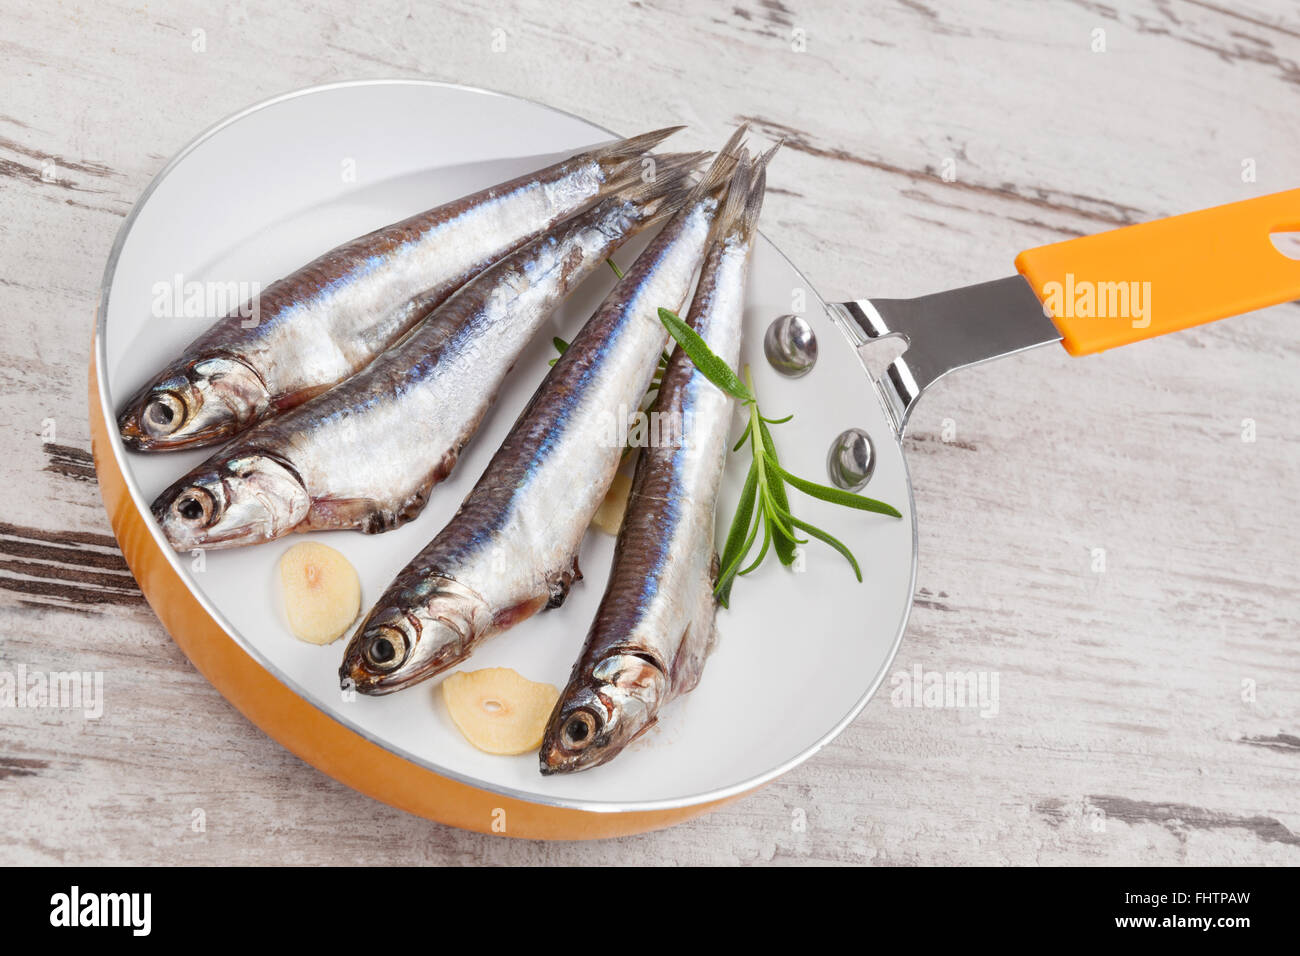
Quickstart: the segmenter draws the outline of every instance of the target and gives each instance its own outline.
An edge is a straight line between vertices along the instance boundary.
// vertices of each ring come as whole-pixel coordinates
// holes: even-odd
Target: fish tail
[[[752,159],[740,163],[729,184],[727,198],[718,219],[718,235],[723,237],[734,236],[747,241],[755,229],[764,202],[766,183],[766,167],[782,144],[778,143],[767,151]]]
[[[694,188],[691,176],[701,161],[712,155],[707,151],[665,154],[654,158],[653,164],[633,169],[623,177],[625,181],[616,194],[620,199],[632,202],[641,208],[645,225],[657,223],[680,209]]]
[[[725,198],[714,224],[714,236],[719,239],[742,235],[745,228],[745,208],[754,174],[755,164],[746,151],[737,164],[728,182]]]
[[[636,167],[641,157],[670,136],[684,128],[684,126],[673,126],[623,139],[591,151],[590,156],[597,163],[610,175],[621,173],[627,166]]]
[[[698,199],[717,194],[728,184],[732,175],[745,152],[743,145],[744,136],[748,131],[748,124],[741,124],[722,148],[713,162],[693,191],[691,198]]]
[[[720,154],[729,155],[736,158],[740,158],[744,145],[744,140],[749,130],[749,124],[746,122],[740,124],[729,139],[722,148]]]

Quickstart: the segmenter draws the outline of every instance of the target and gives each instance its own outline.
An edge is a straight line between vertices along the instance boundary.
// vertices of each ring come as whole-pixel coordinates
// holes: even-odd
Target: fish
[[[583,537],[621,462],[629,424],[655,374],[668,334],[658,318],[658,307],[679,308],[689,293],[737,160],[743,126],[719,154],[685,203],[635,261],[544,378],[495,455],[450,522],[397,575],[349,640],[339,672],[341,685],[369,695],[389,694],[434,676],[464,660],[478,644],[547,608],[559,607],[580,575],[576,557]]]
[[[334,248],[263,290],[256,298],[213,324],[151,378],[121,407],[116,423],[123,443],[132,450],[153,452],[218,445],[259,421],[300,404],[357,372],[477,273],[549,229],[640,178],[649,151],[682,126],[650,132],[580,153],[546,168],[482,190],[379,229]]]
[[[241,434],[163,492],[151,509],[173,547],[182,552],[197,548],[231,548],[274,540],[291,532],[349,529],[375,534],[396,528],[421,513],[434,487],[451,473],[463,449],[475,432],[522,351],[563,300],[628,238],[674,215],[692,189],[690,174],[707,152],[658,161],[653,176],[642,178],[496,263],[469,282],[363,370],[332,389]]]
[[[577,772],[607,763],[655,723],[663,706],[695,689],[715,640],[717,557],[714,544],[715,509],[724,469],[735,400],[706,379],[680,347],[672,354],[652,409],[678,423],[670,440],[640,450],[608,582],[584,645],[545,728],[538,758],[542,775]],[[751,164],[741,161],[700,275],[687,321],[716,355],[735,371],[739,359],[746,277],[770,159],[776,146]]]

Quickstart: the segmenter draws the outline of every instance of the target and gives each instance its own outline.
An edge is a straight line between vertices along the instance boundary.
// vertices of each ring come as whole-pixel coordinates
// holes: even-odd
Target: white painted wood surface
[[[302,764],[242,718],[195,672],[143,603],[115,550],[89,464],[85,374],[98,279],[120,221],[166,158],[203,127],[257,100],[297,87],[354,77],[423,76],[523,94],[624,131],[688,122],[678,148],[714,145],[741,116],[785,142],[763,227],[828,298],[917,294],[1008,274],[1017,250],[1070,236],[1300,185],[1300,8],[1287,0],[1000,3],[884,2],[518,3],[485,14],[479,3],[129,4],[8,2],[0,48],[0,408],[0,669],[103,671],[107,709],[98,721],[58,709],[0,709],[0,861],[47,863],[582,863],[1300,863],[1300,676],[1295,643],[1300,622],[1299,308],[1294,304],[1082,360],[1053,347],[951,377],[921,402],[908,446],[921,524],[918,604],[895,671],[981,671],[999,675],[999,713],[892,706],[888,686],[839,740],[797,771],[736,805],[668,831],[597,845],[527,843],[452,831],[377,804]]]

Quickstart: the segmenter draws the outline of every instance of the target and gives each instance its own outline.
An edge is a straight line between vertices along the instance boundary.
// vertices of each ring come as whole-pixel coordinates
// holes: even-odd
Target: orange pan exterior
[[[202,675],[254,724],[300,758],[344,784],[388,805],[447,825],[498,836],[553,840],[597,839],[629,835],[666,827],[702,814],[741,797],[744,793],[710,802],[659,810],[597,812],[545,805],[512,798],[450,779],[394,754],[344,726],[296,694],[258,663],[209,615],[170,564],[128,491],[121,463],[114,454],[100,397],[93,356],[89,372],[89,410],[94,461],[103,500],[120,548],[147,601],[170,635]]]

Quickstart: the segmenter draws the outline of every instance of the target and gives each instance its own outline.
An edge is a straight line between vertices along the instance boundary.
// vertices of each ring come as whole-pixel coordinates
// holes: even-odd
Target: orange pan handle
[[[1016,258],[1016,269],[1030,284],[1061,333],[1065,347],[1074,355],[1087,354],[1300,298],[1300,261],[1289,258],[1274,245],[1270,234],[1300,231],[1300,188],[1026,250]]]

